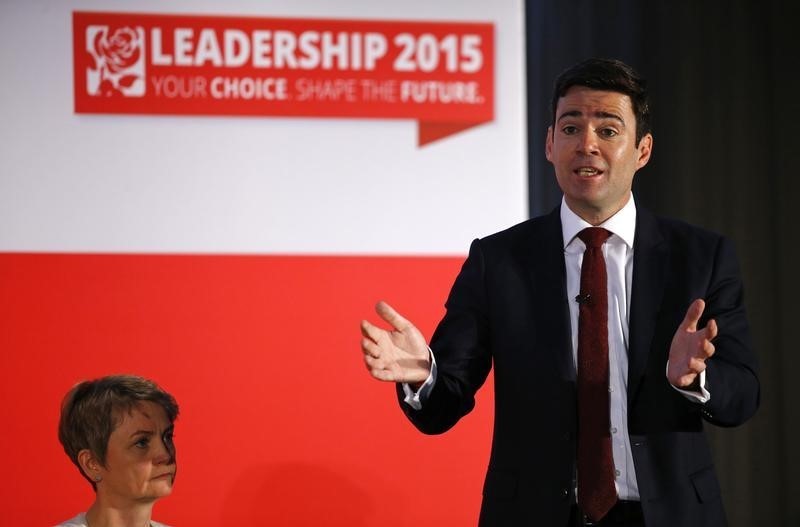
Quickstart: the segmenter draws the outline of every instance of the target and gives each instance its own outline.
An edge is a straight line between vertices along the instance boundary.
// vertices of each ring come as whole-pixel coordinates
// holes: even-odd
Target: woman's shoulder
[[[85,513],[81,513],[71,519],[58,524],[58,525],[54,527],[88,527],[86,520]],[[169,527],[168,525],[160,523],[155,521],[151,521],[151,527]]]
[[[81,513],[71,519],[58,524],[56,527],[87,527],[86,519],[85,517],[85,513]]]

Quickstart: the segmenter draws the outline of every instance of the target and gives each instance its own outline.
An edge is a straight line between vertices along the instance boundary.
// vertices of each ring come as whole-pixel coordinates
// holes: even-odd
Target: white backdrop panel
[[[0,251],[72,252],[395,254],[464,254],[471,240],[527,218],[523,10],[521,0],[370,1],[366,0],[281,2],[277,1],[18,1],[0,3],[0,114]],[[111,115],[78,115],[73,112],[71,12],[77,10],[276,17],[488,22],[495,23],[495,121],[418,148],[416,121],[392,119],[180,117]]]

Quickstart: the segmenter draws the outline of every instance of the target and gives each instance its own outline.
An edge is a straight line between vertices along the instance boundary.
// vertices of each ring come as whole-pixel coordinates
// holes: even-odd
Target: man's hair
[[[162,389],[154,382],[141,377],[130,375],[113,375],[79,383],[67,393],[62,403],[58,434],[61,443],[67,455],[96,490],[96,484],[82,469],[78,460],[78,453],[87,448],[101,464],[105,465],[108,444],[111,433],[122,422],[124,413],[129,413],[139,404],[145,401],[150,401],[162,407],[171,424],[177,418],[179,411],[178,405],[174,397]]]
[[[619,60],[611,59],[592,58],[574,65],[561,73],[555,81],[552,99],[552,121],[554,127],[557,116],[556,112],[558,101],[572,86],[581,86],[596,90],[617,92],[626,95],[630,98],[636,121],[636,144],[638,145],[642,138],[651,131],[650,124],[650,110],[646,82],[633,68]]]

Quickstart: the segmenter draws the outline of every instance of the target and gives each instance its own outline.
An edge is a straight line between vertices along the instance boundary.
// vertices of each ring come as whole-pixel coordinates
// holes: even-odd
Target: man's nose
[[[579,134],[577,138],[577,143],[576,147],[579,153],[586,154],[594,154],[598,152],[597,136],[594,130],[589,127],[585,127]]]

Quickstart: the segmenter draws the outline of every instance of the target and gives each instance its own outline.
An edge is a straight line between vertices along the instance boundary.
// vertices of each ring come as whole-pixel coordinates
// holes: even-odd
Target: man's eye
[[[604,128],[599,131],[600,136],[608,138],[613,137],[618,135],[618,133],[615,129],[609,128]]]
[[[576,133],[577,133],[577,127],[572,125],[567,125],[569,126],[564,126],[562,129],[562,133],[563,133],[567,135],[572,135]]]

